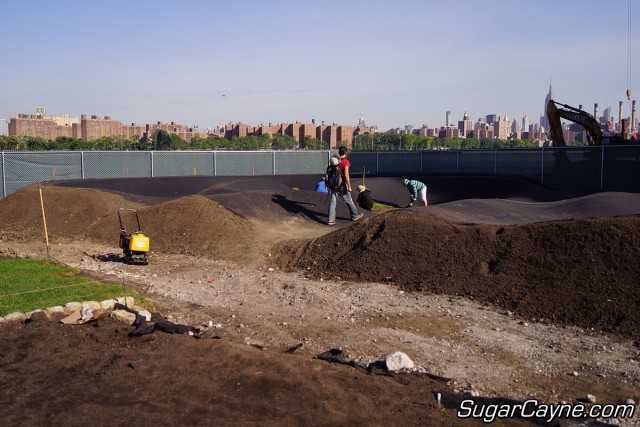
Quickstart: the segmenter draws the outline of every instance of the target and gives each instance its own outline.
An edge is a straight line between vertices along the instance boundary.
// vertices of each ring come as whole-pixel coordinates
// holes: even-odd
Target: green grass
[[[125,296],[132,296],[138,304],[142,299],[137,293],[118,284],[102,283],[86,276],[81,275],[79,271],[51,260],[39,259],[0,259],[0,317],[15,312],[26,312],[58,305],[63,305],[69,302],[98,301]]]
[[[387,211],[397,209],[393,207],[392,206],[377,202],[374,202],[374,204],[372,208],[372,212],[379,213],[385,212]]]

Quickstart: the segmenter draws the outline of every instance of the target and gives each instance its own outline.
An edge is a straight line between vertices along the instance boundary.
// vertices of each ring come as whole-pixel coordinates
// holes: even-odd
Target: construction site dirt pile
[[[260,263],[268,253],[284,270],[302,269],[314,277],[335,278],[365,282],[385,282],[405,290],[467,297],[511,311],[527,318],[542,318],[553,322],[594,328],[640,338],[640,294],[636,291],[640,278],[640,264],[636,261],[640,248],[640,216],[586,218],[515,225],[462,224],[430,215],[424,211],[398,210],[366,218],[353,226],[332,232],[313,240],[293,240],[270,248],[278,239],[204,196],[187,196],[150,206],[142,206],[124,200],[121,196],[98,190],[55,188],[46,188],[46,216],[49,234],[59,239],[95,241],[106,244],[117,242],[118,235],[117,208],[126,206],[139,209],[144,234],[152,236],[152,249],[156,252],[190,255],[248,263]],[[8,197],[0,210],[1,241],[42,239],[42,215],[37,187],[30,186]]]
[[[580,402],[592,394],[602,403],[639,402],[640,282],[640,215],[613,216],[617,211],[634,212],[640,205],[635,194],[598,194],[573,201],[553,197],[544,203],[498,199],[467,199],[433,206],[366,214],[362,221],[351,222],[343,203],[338,210],[338,225],[326,226],[326,196],[278,184],[255,190],[236,179],[237,194],[221,181],[219,190],[188,188],[180,196],[139,196],[103,189],[41,187],[52,256],[93,276],[130,285],[155,304],[155,308],[169,319],[208,330],[216,340],[158,333],[130,338],[131,328],[103,318],[89,324],[68,326],[39,316],[23,323],[0,323],[5,402],[0,424],[109,425],[120,424],[248,424],[485,425],[481,420],[461,420],[455,415],[460,399],[472,398],[500,404],[535,398],[545,402]],[[46,256],[39,188],[30,185],[0,201],[0,256]],[[319,361],[313,357],[332,348],[342,348],[360,364],[402,350],[434,376],[411,374],[371,375],[361,369]],[[118,252],[118,208],[137,209],[143,232],[152,240],[149,266],[124,265],[108,252]],[[367,181],[379,194],[399,207],[407,197],[397,179]],[[532,217],[577,214],[579,218],[530,222]],[[530,420],[496,420],[495,425],[531,425]],[[438,405],[437,394],[458,399],[455,405]],[[159,185],[155,180],[131,185]],[[454,191],[439,191],[453,198]]]
[[[315,278],[340,279],[367,282],[388,282],[408,291],[462,296],[503,308],[526,318],[546,319],[554,323],[569,324],[621,333],[636,338],[640,337],[640,294],[636,291],[640,279],[640,263],[636,260],[640,249],[640,216],[590,218],[518,225],[487,225],[455,223],[423,213],[396,211],[369,218],[346,230],[340,230],[305,243],[286,244],[279,250],[281,266],[290,269],[303,269]]]

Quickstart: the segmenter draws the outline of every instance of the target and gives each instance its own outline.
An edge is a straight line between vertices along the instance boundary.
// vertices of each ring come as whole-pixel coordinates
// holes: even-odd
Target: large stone
[[[152,315],[149,311],[145,309],[140,309],[142,310],[138,310],[137,312],[139,315],[144,317],[146,321],[151,321]]]
[[[114,307],[116,302],[118,302],[114,299],[109,299],[111,300],[105,300],[100,302],[100,305],[103,310],[108,311],[113,310]]]
[[[53,307],[49,307],[45,310],[47,314],[47,315],[51,316],[55,315],[59,315],[64,314],[64,307],[60,306],[51,306]]]
[[[95,301],[84,301],[83,303],[82,301],[83,308],[88,308],[92,311],[95,311],[103,309],[102,308],[100,303]]]
[[[43,310],[39,309],[36,310],[32,312],[26,313],[26,316],[33,321],[38,321],[49,320],[49,318],[47,314]]]
[[[20,312],[14,312],[4,317],[5,321],[10,322],[19,322],[23,321],[27,319],[27,317],[24,313]]]
[[[122,305],[124,305],[127,307],[133,307],[135,302],[133,297],[129,296],[125,297],[121,297],[117,298],[117,302]]]
[[[136,319],[136,315],[135,314],[125,310],[113,310],[115,311],[111,312],[110,317],[118,321],[119,322],[129,325],[133,325]]]
[[[66,314],[70,314],[78,310],[82,310],[82,304],[79,302],[70,302],[64,305],[64,313]]]
[[[396,372],[405,369],[413,369],[415,366],[414,362],[403,352],[396,352],[392,354],[385,357],[385,361],[388,371],[392,372]]]

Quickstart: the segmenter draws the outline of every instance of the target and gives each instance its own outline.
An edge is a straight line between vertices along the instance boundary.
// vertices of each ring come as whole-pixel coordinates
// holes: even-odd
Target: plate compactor
[[[133,209],[120,208],[118,211],[118,216],[121,230],[120,233],[120,247],[123,251],[123,259],[125,263],[132,264],[148,264],[149,238],[144,235],[141,230],[139,218],[137,211]],[[133,221],[134,216],[137,227],[135,231],[131,233],[127,232],[127,231],[123,224],[123,215],[129,216],[129,222]]]

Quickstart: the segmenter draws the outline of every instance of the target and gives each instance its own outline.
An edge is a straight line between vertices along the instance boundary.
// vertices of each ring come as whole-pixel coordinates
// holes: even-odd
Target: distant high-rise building
[[[524,132],[528,132],[529,130],[529,120],[527,115],[525,115],[522,120],[522,131]]]
[[[451,111],[446,111],[446,120],[445,125],[446,127],[450,127],[451,125]]]
[[[470,120],[468,115],[466,111],[465,112],[463,118],[463,120],[458,122],[458,128],[460,131],[462,136],[467,137],[472,137],[473,135],[474,125],[472,120]]]
[[[546,113],[547,107],[548,104],[550,100],[554,99],[554,95],[553,94],[551,84],[549,87],[549,91],[545,99],[544,107],[543,110],[543,114],[541,117],[541,121],[540,123],[542,127],[546,130],[550,129],[549,122],[549,120]]]
[[[609,106],[604,109],[601,117],[600,120],[603,123],[608,123],[611,119],[611,106]]]
[[[505,114],[504,118],[498,116],[497,120],[493,124],[494,134],[495,138],[504,140],[508,139],[509,135],[509,123],[508,118]]]
[[[486,115],[486,122],[488,125],[492,125],[496,120],[497,119],[497,115],[495,114],[488,114],[490,115]]]
[[[516,118],[514,118],[511,127],[511,132],[514,134],[516,134],[520,132],[520,126]]]
[[[8,121],[5,119],[0,119],[0,135],[6,136],[7,134],[8,136]]]

